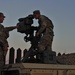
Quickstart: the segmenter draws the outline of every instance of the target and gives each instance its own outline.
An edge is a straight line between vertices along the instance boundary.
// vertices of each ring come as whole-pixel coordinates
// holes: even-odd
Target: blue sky
[[[4,23],[2,24],[6,27],[7,26],[15,26],[17,24],[18,20],[18,18],[28,16],[26,15],[32,14],[33,11],[37,9],[39,9],[41,12],[41,14],[45,15],[51,19],[54,25],[54,34],[55,34],[53,42],[53,46],[52,46],[54,51],[63,53],[65,52],[66,53],[71,53],[75,52],[75,33],[74,35],[75,29],[75,0],[5,0],[7,1],[3,0],[0,0],[0,12],[3,12],[4,13],[6,17]],[[24,38],[24,34],[18,33],[17,30],[13,30],[15,31],[10,32],[10,37],[8,39],[9,44],[9,48],[14,47],[16,49],[21,48],[23,51],[25,48],[29,48],[30,47],[30,43],[26,43],[23,39]],[[38,21],[34,20],[35,21],[33,25],[35,26],[39,24],[36,22]]]

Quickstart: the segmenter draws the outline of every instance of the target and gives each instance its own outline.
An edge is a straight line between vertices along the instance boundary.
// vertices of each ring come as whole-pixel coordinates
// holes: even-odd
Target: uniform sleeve
[[[43,18],[41,19],[40,28],[38,32],[40,34],[45,30],[47,25],[44,19]]]
[[[5,27],[5,30],[8,32],[13,30],[16,29],[16,26],[12,26],[10,27]]]
[[[38,32],[40,34],[46,29],[46,25],[41,25],[41,26]]]
[[[3,31],[4,30],[4,26],[0,24],[0,31]]]

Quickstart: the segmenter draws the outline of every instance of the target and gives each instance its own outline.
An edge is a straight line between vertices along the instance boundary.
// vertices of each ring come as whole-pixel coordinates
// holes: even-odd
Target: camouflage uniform
[[[39,29],[37,33],[39,34],[43,34],[42,35],[41,39],[38,45],[39,51],[41,52],[45,50],[53,51],[52,50],[52,43],[54,34],[53,29],[54,25],[53,27],[52,21],[45,16],[43,15],[41,15],[38,21],[39,25]]]
[[[7,39],[9,36],[9,31],[10,31],[16,28],[15,26],[11,27],[4,27],[1,23],[0,26],[0,70],[3,65],[4,65],[5,61],[5,57],[9,46],[8,43]]]

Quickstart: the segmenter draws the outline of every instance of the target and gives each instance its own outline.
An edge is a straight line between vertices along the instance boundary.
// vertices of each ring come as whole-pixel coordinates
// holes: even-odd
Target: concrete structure
[[[21,63],[19,64],[13,64],[7,65],[3,68],[2,75],[75,75],[75,65],[62,65],[56,64],[58,65],[54,64],[44,64],[30,63]]]

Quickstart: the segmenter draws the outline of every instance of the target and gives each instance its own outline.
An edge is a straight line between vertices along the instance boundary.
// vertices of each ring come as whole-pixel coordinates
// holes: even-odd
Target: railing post
[[[13,47],[11,47],[9,53],[9,64],[14,64],[14,57],[15,51]]]

